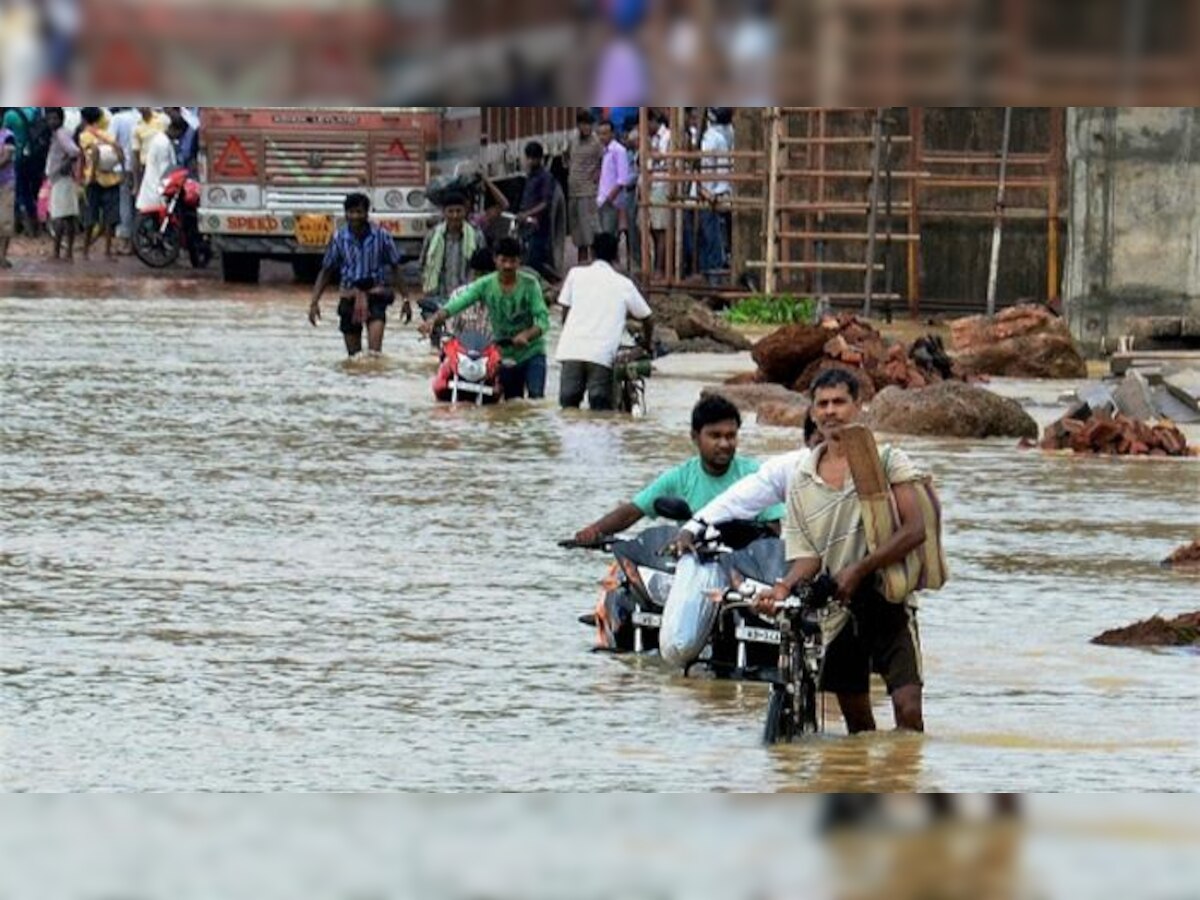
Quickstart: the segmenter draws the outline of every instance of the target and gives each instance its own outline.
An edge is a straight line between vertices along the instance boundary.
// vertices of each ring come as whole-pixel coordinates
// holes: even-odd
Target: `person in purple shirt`
[[[627,152],[624,146],[616,140],[613,123],[609,120],[600,121],[597,131],[599,138],[605,149],[601,165],[601,170],[597,196],[599,231],[615,235],[619,235],[620,223],[619,212],[623,189],[629,179],[629,169]]]

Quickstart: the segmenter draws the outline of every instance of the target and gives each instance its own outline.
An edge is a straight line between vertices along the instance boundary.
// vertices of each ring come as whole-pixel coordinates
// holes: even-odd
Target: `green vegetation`
[[[726,320],[732,324],[743,324],[785,325],[812,321],[816,304],[811,298],[799,298],[789,295],[755,295],[736,302],[726,313]]]

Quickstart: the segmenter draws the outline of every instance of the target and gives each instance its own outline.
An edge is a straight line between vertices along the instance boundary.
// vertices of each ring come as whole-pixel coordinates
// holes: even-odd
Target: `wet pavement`
[[[765,749],[758,744],[766,688],[673,676],[651,661],[595,655],[576,615],[591,606],[605,560],[554,545],[689,453],[687,414],[703,382],[746,368],[745,356],[666,357],[649,387],[650,417],[641,421],[560,413],[550,402],[485,409],[436,407],[428,389],[434,361],[412,330],[391,329],[382,361],[345,364],[333,321],[314,331],[304,320],[307,290],[280,277],[266,287],[229,289],[212,280],[111,278],[90,287],[17,272],[0,284],[0,628],[0,787],[11,790],[129,789],[744,790],[1167,790],[1193,787],[1200,778],[1200,743],[1193,715],[1200,697],[1200,655],[1093,647],[1087,639],[1112,625],[1195,609],[1199,580],[1156,564],[1196,532],[1200,461],[1072,458],[1017,450],[1014,441],[902,440],[940,479],[953,581],[922,605],[929,735],[845,737],[831,701],[828,736],[802,745]],[[993,388],[1021,399],[1042,425],[1058,416],[1066,383],[999,382]],[[792,448],[797,434],[747,424],[742,451],[762,456]],[[877,716],[890,725],[886,696],[877,691]]]

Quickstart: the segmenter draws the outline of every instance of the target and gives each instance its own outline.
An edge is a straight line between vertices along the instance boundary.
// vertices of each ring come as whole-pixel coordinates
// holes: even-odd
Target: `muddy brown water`
[[[828,736],[800,745],[765,750],[758,742],[766,688],[677,677],[650,661],[589,654],[590,634],[574,617],[591,605],[605,560],[554,544],[688,454],[687,414],[706,375],[743,368],[745,357],[667,358],[649,388],[651,415],[643,422],[560,413],[550,402],[482,410],[436,408],[427,389],[434,362],[411,332],[392,330],[380,363],[347,367],[334,326],[307,328],[303,292],[173,297],[166,286],[134,299],[2,299],[0,308],[0,788],[21,790],[114,789],[1152,790],[1194,787],[1200,780],[1200,655],[1101,648],[1087,641],[1106,628],[1195,609],[1199,579],[1157,564],[1197,529],[1198,462],[1069,458],[1017,451],[1013,441],[903,440],[940,479],[953,581],[922,608],[929,735],[844,737],[831,704]],[[1063,384],[1003,382],[996,388],[1023,399],[1042,423],[1056,416]],[[791,448],[796,434],[747,424],[742,451],[762,456]],[[878,717],[891,724],[881,690]]]

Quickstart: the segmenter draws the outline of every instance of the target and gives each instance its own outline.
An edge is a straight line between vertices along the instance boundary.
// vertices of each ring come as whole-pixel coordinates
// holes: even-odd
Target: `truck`
[[[344,196],[350,192],[363,192],[371,199],[372,219],[392,234],[406,260],[415,260],[427,231],[438,221],[439,211],[426,198],[429,179],[459,171],[478,171],[493,179],[516,208],[524,179],[522,162],[524,143],[536,139],[545,146],[551,170],[565,187],[566,156],[574,123],[574,107],[423,107],[260,108],[212,107],[201,109],[200,148],[200,227],[219,252],[225,281],[257,282],[262,259],[289,261],[298,280],[315,280],[326,245],[342,220]],[[558,202],[553,220],[555,262],[561,269],[566,230],[565,204]]]

